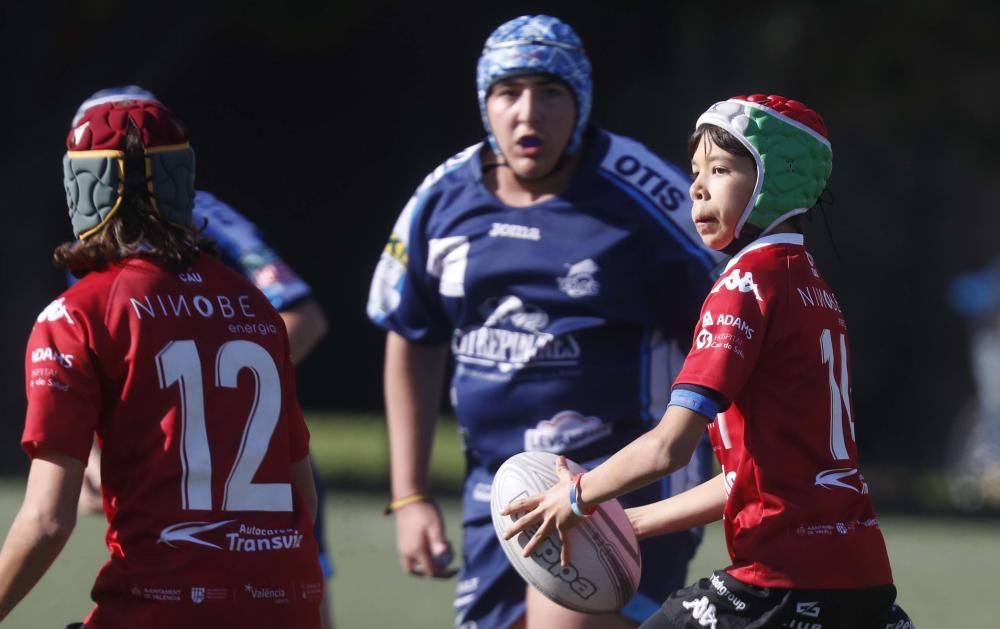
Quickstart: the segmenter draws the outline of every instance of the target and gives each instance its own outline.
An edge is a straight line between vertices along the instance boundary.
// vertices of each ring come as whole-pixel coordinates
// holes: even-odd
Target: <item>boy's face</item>
[[[524,179],[534,179],[551,173],[566,149],[574,129],[576,110],[575,99],[569,87],[548,75],[535,74],[513,77],[499,81],[491,88],[486,101],[487,115],[491,129],[507,163],[517,176]]]
[[[746,207],[756,183],[756,170],[754,162],[750,157],[733,154],[715,145],[707,133],[703,133],[692,157],[692,182],[689,193],[693,203],[692,218],[704,244],[714,250],[722,250],[734,240],[737,223]]]

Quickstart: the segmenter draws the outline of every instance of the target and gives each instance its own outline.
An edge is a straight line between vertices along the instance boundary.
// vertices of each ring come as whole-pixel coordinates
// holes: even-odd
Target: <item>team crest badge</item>
[[[192,602],[198,604],[202,603],[205,599],[206,589],[205,587],[192,587],[190,594]]]
[[[574,264],[566,264],[567,270],[567,276],[556,278],[560,290],[570,297],[575,298],[598,295],[600,290],[600,283],[593,277],[600,270],[598,266],[593,260],[589,258]]]

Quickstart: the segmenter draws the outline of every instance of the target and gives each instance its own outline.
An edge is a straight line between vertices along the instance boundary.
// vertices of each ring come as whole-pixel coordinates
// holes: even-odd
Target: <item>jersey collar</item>
[[[758,238],[746,246],[730,259],[725,268],[726,271],[730,270],[738,261],[743,255],[757,249],[776,244],[784,244],[804,246],[804,238],[803,234],[797,233],[777,233]]]

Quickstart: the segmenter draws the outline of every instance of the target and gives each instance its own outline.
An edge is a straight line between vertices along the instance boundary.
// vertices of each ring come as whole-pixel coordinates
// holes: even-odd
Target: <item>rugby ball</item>
[[[515,520],[518,514],[502,516],[499,511],[514,500],[543,492],[555,485],[558,479],[555,469],[556,454],[544,452],[522,452],[508,459],[498,470],[492,483],[491,498],[492,521],[499,541],[509,561],[526,582],[560,605],[583,613],[606,613],[621,609],[637,591],[641,573],[641,558],[637,539],[622,506],[615,499],[602,503],[593,514],[583,520],[569,532],[570,564],[564,568],[560,565],[561,544],[557,533],[550,534],[529,558],[523,556],[523,548],[531,537],[527,531],[509,540],[503,540],[503,533]],[[585,471],[580,465],[568,460],[568,467],[573,474]]]

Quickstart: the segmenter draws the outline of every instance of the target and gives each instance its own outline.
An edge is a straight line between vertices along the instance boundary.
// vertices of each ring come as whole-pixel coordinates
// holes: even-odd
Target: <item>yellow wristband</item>
[[[387,516],[404,507],[420,502],[431,501],[431,497],[427,494],[418,493],[391,501],[384,509],[384,515]]]

